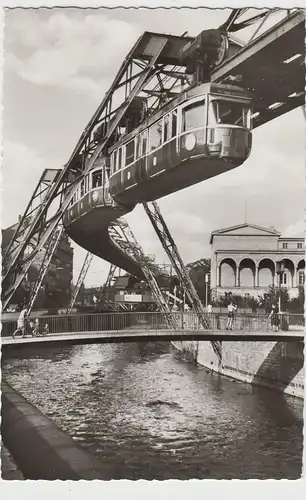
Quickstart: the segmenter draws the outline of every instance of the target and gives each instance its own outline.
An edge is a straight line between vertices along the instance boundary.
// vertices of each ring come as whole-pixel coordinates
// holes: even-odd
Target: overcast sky
[[[4,227],[14,223],[29,199],[44,168],[59,168],[67,161],[80,135],[111,83],[124,57],[144,30],[180,34],[187,31],[194,36],[204,29],[218,27],[230,14],[225,10],[135,10],[45,9],[34,10],[18,9],[6,12],[4,48],[4,112],[3,197],[2,223]],[[245,203],[247,202],[247,222],[268,227],[273,226],[287,235],[301,235],[304,227],[304,117],[300,108],[255,130],[253,134],[253,150],[250,158],[240,168],[169,196],[158,202],[186,263],[210,255],[209,237],[212,230],[245,222]],[[141,207],[137,207],[127,218],[147,254],[155,253],[157,262],[164,263],[166,257]],[[86,281],[86,285],[101,285],[108,270],[108,264],[95,259]],[[85,252],[74,244],[75,250],[74,276],[78,274]]]

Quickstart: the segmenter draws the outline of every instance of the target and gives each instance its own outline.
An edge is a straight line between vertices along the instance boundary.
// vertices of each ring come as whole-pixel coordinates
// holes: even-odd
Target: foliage
[[[281,288],[281,289],[271,286],[266,293],[263,294],[263,296],[259,296],[259,306],[265,310],[265,312],[270,312],[273,304],[274,305],[278,304],[279,300],[279,295],[281,299],[281,308],[284,312],[284,310],[289,310],[290,298],[288,292],[286,288]]]
[[[210,277],[211,260],[207,258],[203,258],[191,263],[186,266],[189,273],[192,281],[196,289],[201,300],[205,301],[206,289],[205,274],[209,274]],[[208,284],[208,292],[207,296],[210,297],[210,281]]]
[[[298,297],[292,299],[289,304],[290,310],[289,308],[290,312],[295,313],[303,313],[304,311],[305,297],[305,291],[303,286],[299,286]]]

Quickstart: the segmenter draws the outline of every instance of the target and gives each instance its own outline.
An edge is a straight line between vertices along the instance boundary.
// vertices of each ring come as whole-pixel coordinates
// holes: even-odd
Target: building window
[[[300,270],[299,273],[298,278],[298,282],[299,286],[304,286],[305,282],[305,274],[304,270]]]
[[[281,285],[288,285],[288,276],[287,271],[284,271],[281,276]]]
[[[302,244],[300,241],[298,244],[297,242],[297,247],[298,249],[302,249]]]
[[[283,249],[287,249],[288,247],[288,243],[283,243],[282,246]]]

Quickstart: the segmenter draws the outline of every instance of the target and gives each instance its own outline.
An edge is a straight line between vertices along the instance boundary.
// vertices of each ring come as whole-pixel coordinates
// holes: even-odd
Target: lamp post
[[[207,272],[205,275],[205,305],[207,309],[208,303],[208,287],[209,279],[209,275]]]
[[[276,272],[279,277],[278,279],[279,287],[279,303],[278,305],[279,309],[279,313],[281,313],[281,290],[282,278],[284,274],[285,268],[284,263],[283,261],[279,261],[277,262],[276,263]]]

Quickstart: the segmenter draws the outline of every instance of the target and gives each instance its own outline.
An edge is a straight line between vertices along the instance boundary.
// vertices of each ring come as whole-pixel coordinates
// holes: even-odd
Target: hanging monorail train
[[[252,142],[251,127],[251,96],[244,90],[237,86],[212,83],[205,83],[186,91],[148,119],[132,132],[123,137],[110,150],[110,171],[109,184],[111,196],[121,205],[153,200],[214,176],[241,165],[250,155]]]

